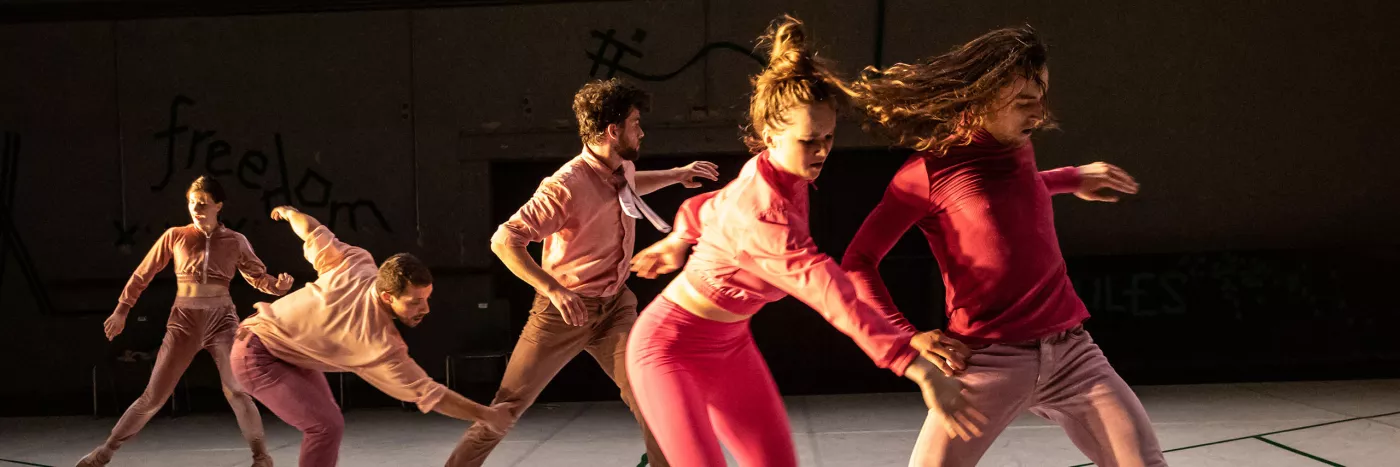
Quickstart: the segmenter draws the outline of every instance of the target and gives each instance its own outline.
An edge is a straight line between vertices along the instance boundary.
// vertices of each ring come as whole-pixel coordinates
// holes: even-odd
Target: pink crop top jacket
[[[243,235],[220,224],[212,233],[207,235],[191,223],[185,226],[173,227],[165,231],[130,277],[119,299],[118,312],[127,312],[133,306],[154,277],[174,259],[176,276],[178,283],[215,284],[228,286],[235,272],[241,273],[246,281],[255,288],[266,293],[278,296],[286,294],[289,290],[276,288],[277,277],[267,273],[266,268]]]
[[[896,327],[881,314],[859,299],[854,285],[834,259],[818,251],[809,231],[807,181],[772,167],[765,152],[749,160],[738,177],[720,190],[695,196],[682,204],[676,220],[676,236],[695,246],[682,274],[694,288],[724,309],[737,314],[754,314],[765,304],[792,295],[818,312],[837,329],[850,337],[879,366],[901,375],[918,354],[909,344],[913,333]]]

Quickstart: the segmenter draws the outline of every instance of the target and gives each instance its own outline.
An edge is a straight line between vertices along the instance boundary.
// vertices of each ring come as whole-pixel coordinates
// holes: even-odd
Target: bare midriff
[[[722,308],[696,289],[682,273],[673,280],[662,293],[663,297],[694,315],[702,318],[720,322],[731,323],[749,319],[753,315],[735,313]]]

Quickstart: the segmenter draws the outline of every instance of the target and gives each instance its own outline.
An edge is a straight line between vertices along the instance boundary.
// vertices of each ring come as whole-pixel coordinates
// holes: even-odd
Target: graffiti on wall
[[[763,57],[754,53],[750,48],[730,42],[713,42],[702,46],[689,60],[673,71],[660,73],[651,73],[642,71],[625,62],[629,60],[643,59],[645,55],[641,48],[648,35],[646,30],[637,28],[626,41],[617,38],[617,31],[613,29],[590,31],[590,36],[598,42],[595,50],[586,50],[585,55],[592,61],[589,76],[597,78],[611,78],[620,74],[642,81],[668,81],[699,62],[712,52],[729,51],[739,53],[751,58],[761,67],[767,65]]]
[[[1190,314],[1198,318],[1221,318],[1233,321],[1275,320],[1286,317],[1309,319],[1332,314],[1343,314],[1347,308],[1337,269],[1314,261],[1304,253],[1251,252],[1247,253],[1218,252],[1174,255],[1072,259],[1070,263],[1070,274],[1075,287],[1092,314],[1115,315],[1133,318],[1166,318]]]
[[[183,183],[199,174],[207,174],[223,182],[227,189],[240,188],[251,192],[262,201],[262,213],[270,212],[274,206],[291,204],[314,214],[324,214],[327,226],[333,229],[344,227],[358,231],[364,226],[375,226],[387,232],[392,232],[389,222],[375,200],[363,198],[348,199],[339,197],[335,180],[307,166],[298,173],[291,170],[283,133],[274,131],[265,146],[235,147],[235,143],[218,137],[220,131],[210,128],[200,128],[182,120],[181,109],[196,106],[196,100],[183,95],[177,95],[170,100],[168,123],[165,128],[152,134],[152,138],[163,148],[164,169],[161,175],[149,187],[152,192],[162,193],[184,189]],[[118,233],[118,246],[129,245],[138,231],[154,230],[154,226],[123,225],[114,223]],[[223,222],[236,231],[248,224],[249,219],[226,216]],[[183,220],[165,221],[165,227],[188,223]],[[258,215],[253,222],[261,222],[263,217]]]
[[[5,278],[7,266],[13,257],[20,273],[28,283],[29,291],[41,310],[50,310],[51,306],[44,283],[40,280],[35,264],[20,234],[15,221],[14,211],[19,175],[19,158],[22,140],[18,132],[0,132],[0,282]]]

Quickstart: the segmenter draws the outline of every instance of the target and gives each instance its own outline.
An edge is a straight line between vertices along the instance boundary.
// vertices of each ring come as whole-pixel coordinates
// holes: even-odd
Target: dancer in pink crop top
[[[750,110],[754,133],[747,141],[756,155],[746,164],[738,178],[719,190],[687,200],[677,218],[677,231],[636,256],[633,269],[645,278],[676,269],[692,243],[696,248],[682,274],[641,314],[628,342],[627,361],[634,393],[667,459],[676,467],[725,466],[720,440],[742,465],[797,466],[785,409],[770,373],[749,332],[747,320],[765,304],[791,294],[822,314],[829,322],[856,341],[876,364],[920,383],[927,401],[961,417],[974,432],[976,412],[962,412],[956,381],[946,377],[909,344],[914,334],[898,328],[857,298],[854,286],[832,258],[818,252],[809,234],[807,187],[820,173],[833,141],[837,108],[846,90],[813,55],[800,22],[788,16],[776,22],[763,39],[772,43],[768,68],[756,79]]]
[[[270,275],[244,236],[222,225],[217,219],[226,196],[222,186],[213,178],[202,176],[195,180],[186,193],[192,224],[166,230],[130,278],[121,295],[115,311],[105,322],[106,337],[111,340],[121,333],[129,311],[157,273],[173,261],[177,280],[177,296],[169,316],[166,333],[158,353],[150,380],[142,395],[127,409],[105,442],[78,462],[81,467],[106,465],[120,446],[139,432],[164,404],[195,355],[202,349],[208,351],[218,368],[225,395],[235,413],[239,426],[253,453],[254,467],[272,466],[272,460],[265,447],[263,427],[254,401],[230,374],[229,357],[235,331],[239,322],[227,288],[235,273],[240,273],[248,283],[262,292],[281,296],[291,288],[294,279],[285,273],[275,277]]]

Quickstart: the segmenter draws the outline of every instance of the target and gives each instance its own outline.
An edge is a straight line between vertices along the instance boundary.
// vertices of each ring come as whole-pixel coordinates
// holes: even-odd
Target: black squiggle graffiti
[[[38,273],[33,260],[19,233],[14,220],[13,209],[16,200],[21,139],[19,134],[5,131],[0,139],[0,177],[3,182],[0,186],[0,279],[3,279],[5,266],[8,262],[8,256],[12,251],[21,272],[29,285],[31,293],[40,310],[47,312],[53,310],[47,290]]]
[[[117,234],[117,238],[113,245],[127,253],[135,244],[135,235],[137,232],[138,228],[135,224],[124,227],[120,220],[115,220],[111,223]]]
[[[650,74],[639,71],[622,64],[623,59],[628,56],[640,58],[644,56],[642,51],[615,38],[616,29],[610,29],[606,31],[590,30],[590,35],[600,41],[596,52],[590,51],[584,52],[592,61],[590,77],[598,77],[601,70],[607,79],[614,77],[619,73],[644,81],[664,81],[674,78],[699,61],[712,51],[729,50],[740,53],[752,59],[762,67],[766,64],[763,58],[744,46],[730,42],[714,42],[705,45],[687,62],[673,72],[659,74]],[[633,43],[639,44],[644,41],[647,34],[644,29],[636,29],[631,39]]]
[[[389,223],[374,201],[363,199],[344,200],[332,197],[334,182],[311,168],[305,168],[294,186],[291,180],[284,149],[283,134],[273,132],[273,151],[269,154],[251,148],[235,158],[232,145],[227,141],[215,138],[219,131],[195,128],[180,121],[180,108],[194,106],[196,101],[184,95],[176,95],[169,104],[169,122],[166,128],[152,135],[155,140],[165,142],[165,171],[160,180],[149,188],[154,192],[161,192],[169,187],[174,174],[181,169],[194,169],[201,154],[205,157],[202,171],[216,178],[233,177],[247,190],[260,190],[265,213],[277,205],[289,204],[328,210],[327,226],[334,229],[340,220],[347,220],[351,230],[358,230],[361,211],[366,212],[385,232],[393,232]],[[114,226],[117,231],[117,245],[129,247],[134,241],[135,227],[123,229],[119,223]],[[177,167],[176,154],[178,147],[186,143],[188,150],[183,168]],[[270,171],[276,171],[273,182],[281,181],[279,185],[265,187],[261,182]]]

